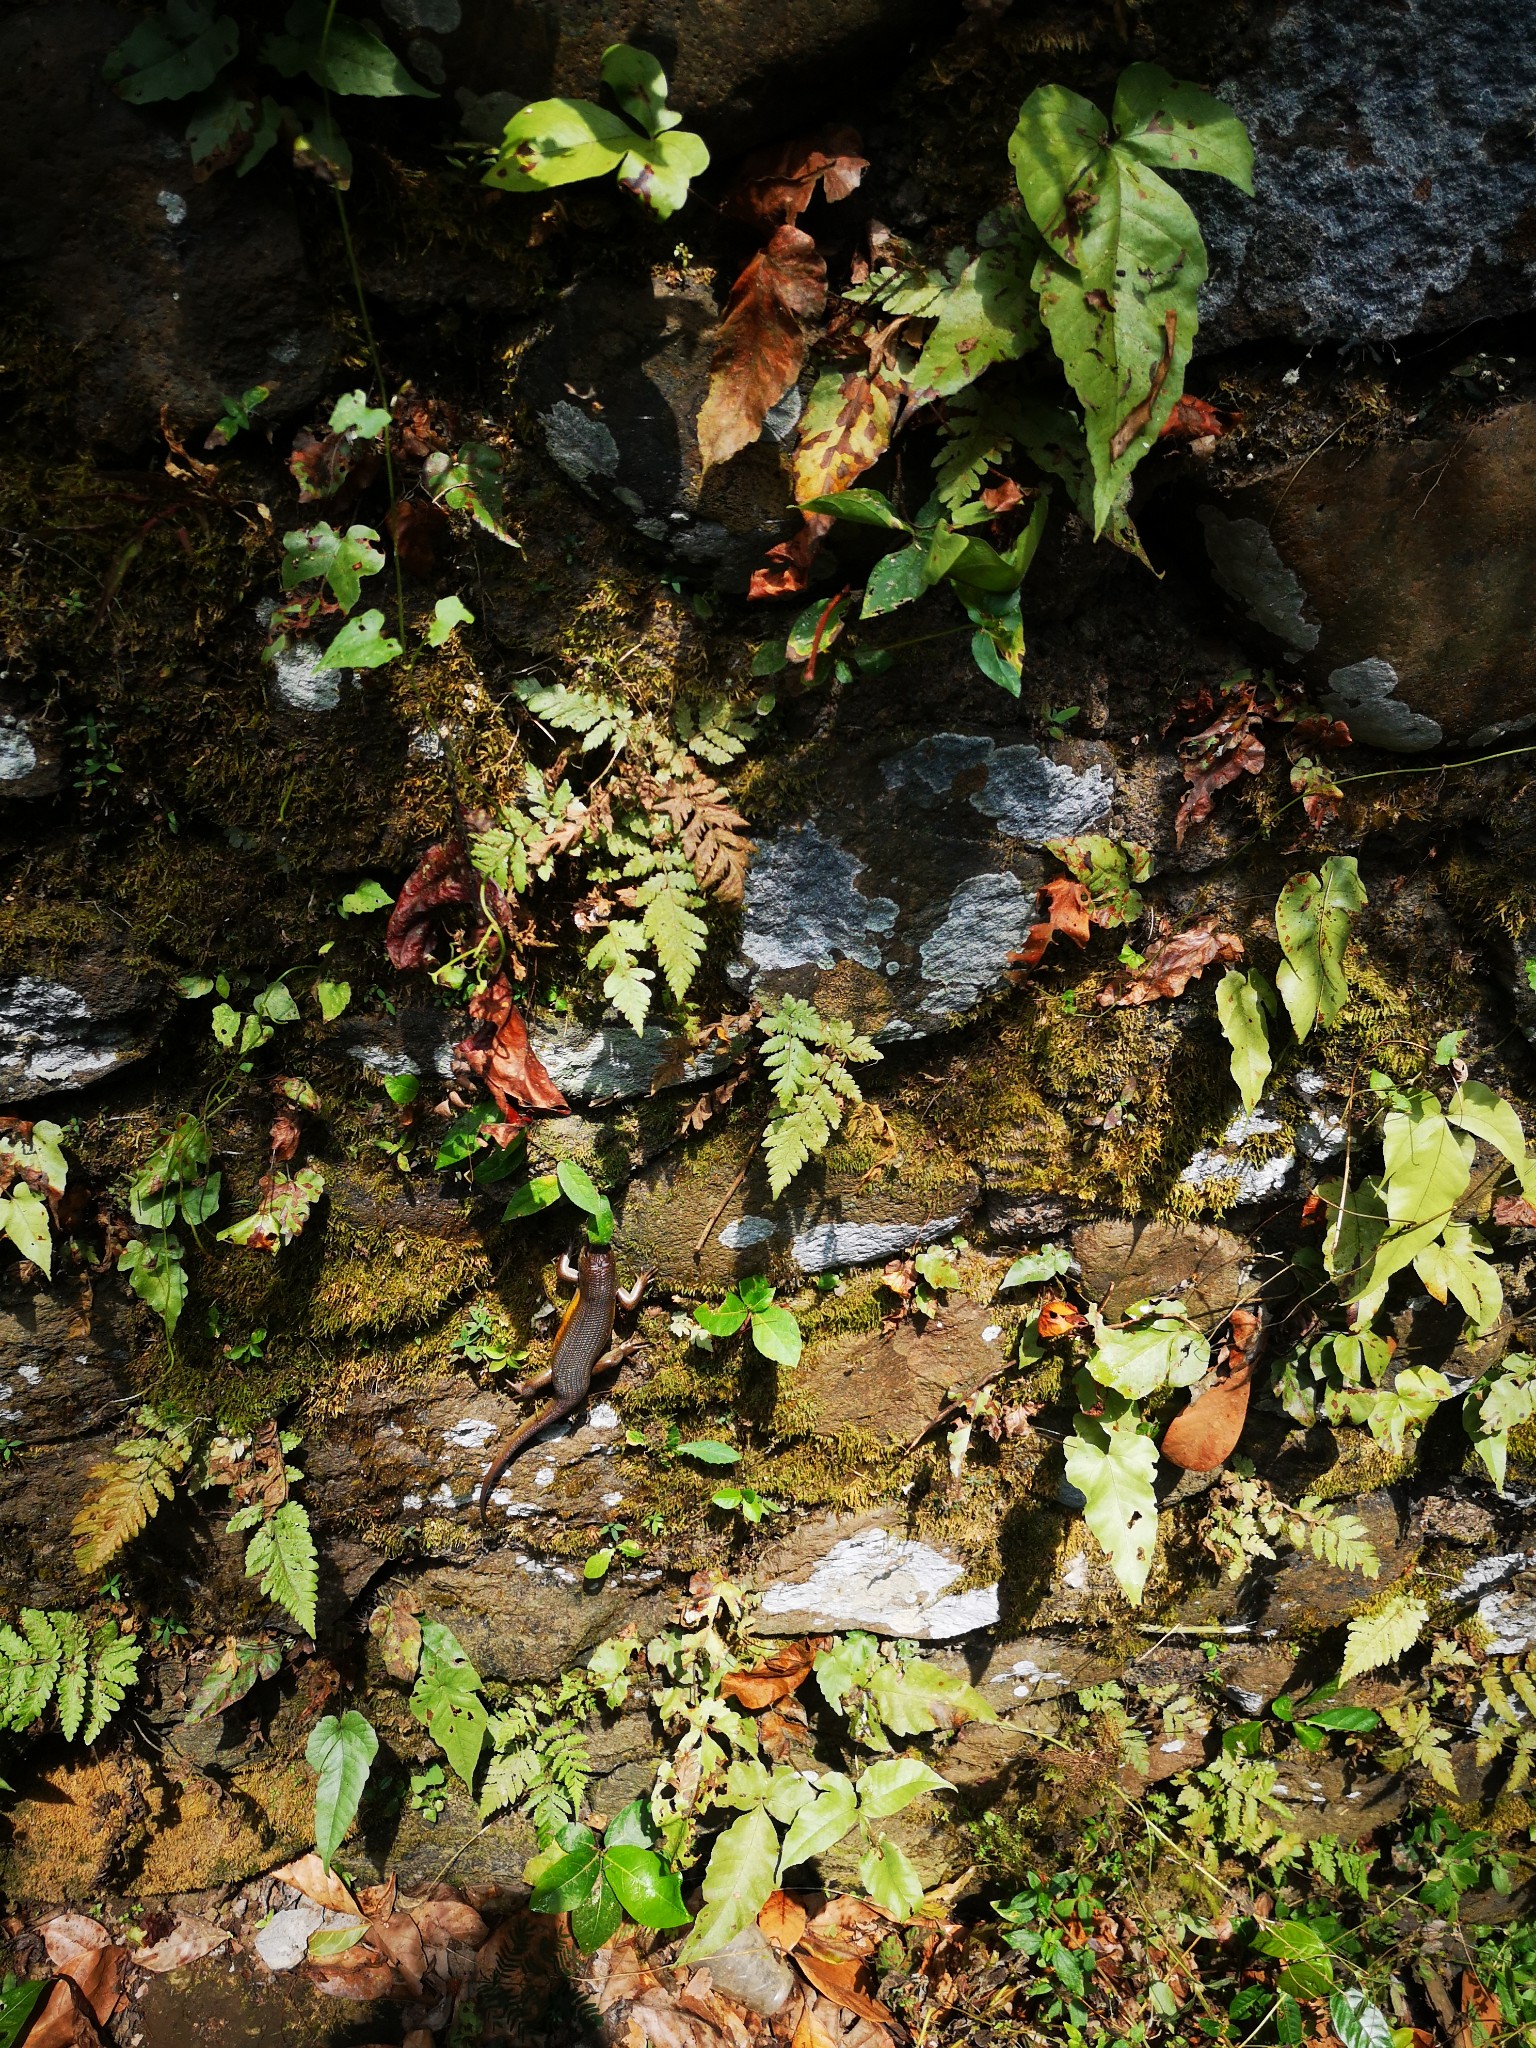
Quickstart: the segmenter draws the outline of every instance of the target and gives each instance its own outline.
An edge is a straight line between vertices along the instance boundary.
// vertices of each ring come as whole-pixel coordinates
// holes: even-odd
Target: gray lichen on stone
[[[1246,608],[1247,616],[1298,652],[1308,652],[1317,645],[1321,627],[1303,616],[1306,594],[1294,571],[1282,559],[1267,528],[1255,519],[1229,517],[1209,504],[1199,510],[1207,551],[1217,585]]]
[[[814,1630],[864,1628],[881,1635],[923,1641],[948,1640],[995,1625],[1000,1615],[997,1584],[955,1593],[949,1590],[963,1575],[963,1565],[931,1546],[876,1526],[836,1540],[802,1580],[771,1583],[763,1594],[758,1620],[760,1631],[775,1635]]]
[[[760,974],[811,965],[830,970],[841,957],[873,969],[879,966],[883,955],[877,937],[894,929],[899,908],[891,898],[865,896],[857,885],[864,864],[810,823],[760,843],[749,870],[746,886],[742,951]]]
[[[1399,678],[1392,664],[1374,656],[1331,671],[1322,707],[1347,725],[1355,742],[1398,752],[1420,752],[1434,749],[1443,740],[1443,729],[1435,719],[1414,710],[1396,696]]]
[[[1032,919],[1036,893],[1008,871],[970,876],[954,891],[946,916],[920,948],[921,969],[928,988],[922,1005],[926,1015],[937,1018],[965,1010],[1002,982],[1006,954],[1021,947]]]
[[[1052,838],[1074,836],[1103,819],[1114,797],[1113,783],[1096,762],[1081,773],[1050,758],[1033,745],[1023,744],[1000,748],[986,735],[939,733],[886,760],[880,767],[886,787],[924,805],[948,799],[959,776],[983,768],[982,786],[967,793],[972,806],[1010,836],[1040,847]]]
[[[0,781],[23,781],[35,771],[38,761],[37,752],[23,721],[7,716],[0,716]]]
[[[648,1095],[657,1075],[678,1047],[676,1034],[660,1025],[647,1026],[639,1036],[627,1026],[557,1031],[537,1022],[530,1029],[532,1047],[567,1100],[588,1105],[612,1103]],[[674,1085],[705,1080],[723,1064],[718,1054],[700,1053],[679,1067]]]
[[[798,1232],[791,1242],[791,1253],[803,1272],[811,1273],[876,1264],[948,1236],[961,1225],[959,1214],[919,1224],[824,1222]]]
[[[83,993],[68,984],[23,973],[0,985],[0,1097],[21,1099],[53,1089],[78,1089],[131,1057],[126,1034],[98,1019]]]

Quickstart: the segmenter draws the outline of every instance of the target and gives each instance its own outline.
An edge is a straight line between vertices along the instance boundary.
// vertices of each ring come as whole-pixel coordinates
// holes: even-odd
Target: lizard
[[[616,1262],[612,1247],[583,1243],[577,1265],[572,1266],[568,1254],[561,1254],[559,1278],[577,1288],[555,1333],[549,1367],[516,1386],[520,1398],[552,1386],[554,1398],[502,1443],[479,1489],[479,1512],[483,1523],[492,1490],[515,1455],[545,1428],[569,1415],[587,1397],[594,1374],[618,1364],[622,1355],[609,1353],[617,1311],[631,1312],[637,1307],[651,1275],[644,1272],[629,1289],[618,1288]]]

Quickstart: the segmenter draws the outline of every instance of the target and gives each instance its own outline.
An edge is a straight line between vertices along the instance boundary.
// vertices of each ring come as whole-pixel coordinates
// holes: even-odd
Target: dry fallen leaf
[[[164,1973],[187,1965],[214,1951],[230,1940],[229,1932],[205,1920],[191,1916],[179,1920],[170,1933],[156,1942],[133,1951],[133,1961],[137,1966],[155,1973]]]
[[[522,1122],[518,1107],[546,1111],[566,1111],[566,1100],[531,1047],[523,1016],[515,1001],[505,972],[500,974],[472,996],[468,1009],[477,1029],[456,1047],[457,1053],[493,1097],[509,1121]]]
[[[805,358],[808,337],[802,322],[822,313],[826,302],[826,269],[811,237],[789,223],[779,226],[767,246],[751,258],[734,283],[720,325],[711,367],[709,390],[696,424],[700,455],[705,470],[724,462],[758,438],[768,413],[797,379]]]
[[[64,1913],[44,1923],[41,1930],[49,1960],[61,1975],[71,1980],[90,2005],[99,2024],[106,2025],[119,2001],[118,1983],[127,1951],[113,1944],[112,1937],[101,1924],[79,1913]]]
[[[826,1646],[826,1639],[803,1639],[787,1645],[764,1662],[750,1669],[728,1674],[720,1683],[721,1694],[736,1701],[751,1712],[773,1705],[794,1693],[811,1671],[817,1654]]]
[[[1055,936],[1059,934],[1081,947],[1087,944],[1091,932],[1092,899],[1084,884],[1068,876],[1058,876],[1045,884],[1038,893],[1046,913],[1042,920],[1032,925],[1024,946],[1019,952],[1008,955],[1008,966],[1016,975],[1037,965]]]
[[[474,1909],[455,1897],[425,1899],[401,1899],[400,1904],[419,1929],[422,1941],[430,1946],[463,1946],[479,1948],[486,1942],[488,1931],[485,1921]]]
[[[792,1959],[812,1985],[843,2008],[861,2017],[880,2022],[892,2019],[893,2015],[878,2001],[859,1988],[857,1980],[865,1965],[865,1957],[838,1954],[828,1946],[813,1942],[808,1935],[795,1950]]]
[[[477,898],[476,884],[461,841],[455,838],[432,846],[402,888],[391,911],[385,931],[385,948],[392,965],[401,970],[423,968],[431,964],[434,919],[441,910],[471,905]]]
[[[1041,1304],[1037,1319],[1038,1336],[1047,1341],[1069,1335],[1087,1323],[1087,1317],[1071,1303],[1059,1297],[1046,1297]]]
[[[808,1917],[803,1906],[780,1891],[774,1891],[759,1912],[757,1923],[764,1936],[782,1951],[793,1949],[805,1931]]]
[[[1155,944],[1140,968],[1112,978],[1099,992],[1098,1001],[1101,1007],[1141,1006],[1156,1000],[1172,999],[1181,995],[1191,979],[1200,977],[1208,966],[1242,959],[1245,949],[1237,935],[1217,931],[1211,923],[1189,928]]]
[[[720,210],[764,229],[795,220],[811,200],[820,181],[827,201],[836,203],[858,187],[869,162],[860,154],[860,136],[850,127],[831,124],[811,134],[794,137],[750,154],[743,162]]]
[[[1221,410],[1203,399],[1185,394],[1176,400],[1159,432],[1158,439],[1173,442],[1186,442],[1221,437],[1242,423],[1243,415],[1239,412]]]
[[[62,1978],[55,1983],[26,2036],[30,2048],[100,2048],[102,2038],[93,2019],[91,2009],[70,1979]]]
[[[310,1852],[273,1873],[276,1879],[288,1885],[323,1908],[359,1918],[363,1917],[356,1899],[334,1871],[327,1871],[317,1853]]]

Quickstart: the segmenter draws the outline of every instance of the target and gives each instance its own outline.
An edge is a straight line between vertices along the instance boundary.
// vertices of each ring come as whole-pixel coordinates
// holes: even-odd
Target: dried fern
[[[686,858],[691,862],[699,889],[729,903],[742,902],[746,873],[751,847],[745,819],[737,812],[726,793],[707,776],[699,775],[662,797],[657,807],[671,822]]]
[[[156,1516],[162,1500],[171,1500],[176,1478],[190,1462],[193,1448],[187,1429],[147,1406],[139,1410],[139,1434],[116,1446],[112,1458],[91,1467],[84,1501],[73,1522],[76,1567],[84,1576],[96,1573]]]

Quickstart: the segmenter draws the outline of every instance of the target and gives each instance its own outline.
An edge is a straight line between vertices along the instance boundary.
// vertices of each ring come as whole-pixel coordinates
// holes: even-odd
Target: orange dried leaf
[[[1177,399],[1159,432],[1158,439],[1176,442],[1186,442],[1211,437],[1220,438],[1242,422],[1242,413],[1223,411],[1203,399],[1186,394]]]
[[[466,1064],[487,1089],[510,1122],[522,1123],[519,1107],[544,1111],[564,1111],[569,1106],[531,1046],[522,1013],[514,1000],[506,973],[500,973],[487,985],[474,994],[468,1009],[478,1028],[455,1048]]]
[[[780,1891],[774,1891],[760,1910],[757,1923],[764,1936],[784,1952],[794,1949],[807,1928],[807,1916],[803,1907]]]
[[[1038,1335],[1047,1341],[1070,1335],[1087,1322],[1087,1317],[1070,1302],[1056,1297],[1047,1297],[1041,1305],[1037,1321]]]
[[[730,1673],[721,1682],[721,1695],[735,1700],[749,1711],[756,1711],[774,1704],[794,1693],[809,1674],[819,1650],[825,1647],[825,1640],[806,1639],[787,1645],[766,1661],[750,1669]]]
[[[861,1990],[857,1981],[865,1966],[865,1958],[839,1955],[820,1945],[812,1946],[807,1940],[794,1951],[793,1960],[814,1987],[847,2011],[876,2022],[890,2021],[894,2016],[880,2002]]]
[[[1008,956],[1008,966],[1016,975],[1037,965],[1055,936],[1062,935],[1081,947],[1087,944],[1091,930],[1093,905],[1089,891],[1083,883],[1068,876],[1058,876],[1045,884],[1038,893],[1046,913],[1043,919],[1032,926],[1023,949]]]
[[[357,1900],[335,1872],[326,1870],[318,1853],[311,1852],[274,1872],[276,1879],[290,1886],[322,1908],[362,1918]]]
[[[712,363],[709,389],[697,423],[698,445],[705,470],[725,461],[758,438],[767,414],[797,379],[806,355],[807,337],[802,322],[822,312],[826,299],[825,265],[811,237],[792,225],[779,226],[768,246],[749,261],[733,285],[720,326]]]
[[[1220,932],[1210,924],[1198,925],[1156,944],[1139,969],[1112,978],[1098,993],[1100,1007],[1132,1007],[1180,996],[1190,980],[1200,977],[1210,965],[1240,960],[1244,953],[1242,941],[1234,934]]]
[[[765,229],[796,219],[813,197],[819,181],[828,202],[839,201],[856,189],[869,163],[860,153],[860,137],[851,127],[830,125],[811,134],[798,136],[752,153],[743,162],[722,204],[722,211]]]

